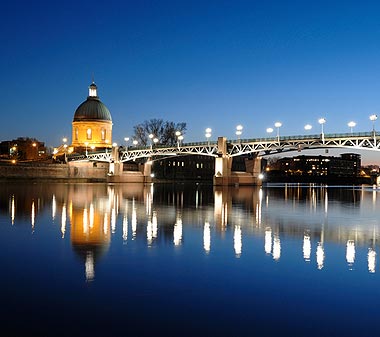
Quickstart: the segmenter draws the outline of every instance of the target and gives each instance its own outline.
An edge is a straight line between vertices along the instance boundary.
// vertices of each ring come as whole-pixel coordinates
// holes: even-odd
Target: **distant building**
[[[355,178],[360,176],[361,164],[361,157],[359,154],[347,153],[340,156],[341,157],[325,156],[304,156],[288,157],[282,158],[268,166],[266,170],[269,177],[291,177],[295,178],[297,177],[330,178]]]
[[[89,150],[111,148],[112,146],[112,120],[110,112],[108,109],[100,100],[97,93],[97,86],[93,82],[89,87],[89,94],[86,100],[78,106],[74,114],[72,125],[72,146],[74,152],[80,152],[84,150]]]
[[[44,143],[37,140],[38,139],[24,137],[20,137],[16,139],[9,141],[2,141],[0,144],[0,155],[2,159],[11,159],[25,161],[32,161],[43,160],[47,158],[47,151]]]

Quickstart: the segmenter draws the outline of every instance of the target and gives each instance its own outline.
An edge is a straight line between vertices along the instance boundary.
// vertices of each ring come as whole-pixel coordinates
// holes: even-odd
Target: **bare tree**
[[[186,123],[175,123],[171,121],[164,121],[161,119],[150,119],[152,120],[147,120],[140,124],[134,126],[134,139],[138,141],[138,144],[145,146],[149,144],[149,135],[152,134],[154,138],[158,138],[158,143],[161,144],[172,146],[177,143],[177,139],[176,132],[179,131],[184,136],[186,129]]]

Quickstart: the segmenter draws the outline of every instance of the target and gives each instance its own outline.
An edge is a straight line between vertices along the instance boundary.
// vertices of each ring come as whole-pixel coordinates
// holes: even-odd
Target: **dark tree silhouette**
[[[149,139],[149,135],[151,134],[158,139],[158,144],[173,146],[177,143],[178,139],[177,138],[176,132],[179,131],[183,137],[185,133],[186,129],[186,123],[175,123],[171,121],[164,121],[161,119],[151,119],[145,121],[142,123],[134,126],[134,135],[133,139],[138,141],[138,145],[146,146],[150,144],[151,140]]]

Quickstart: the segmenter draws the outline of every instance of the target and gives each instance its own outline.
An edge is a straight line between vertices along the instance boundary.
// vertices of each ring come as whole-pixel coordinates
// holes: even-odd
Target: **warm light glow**
[[[264,179],[264,174],[260,173],[258,176],[258,177],[260,180]]]
[[[112,145],[113,147],[117,147],[117,143],[114,142]]]
[[[241,227],[238,225],[236,225],[234,231],[234,245],[235,255],[236,257],[240,257],[242,252],[242,236]]]
[[[243,126],[241,125],[237,125],[236,128],[237,131],[242,131],[243,130]]]
[[[138,144],[138,141],[137,140],[133,140],[133,144],[136,145]]]
[[[278,128],[282,126],[282,123],[281,122],[277,122],[273,125],[277,128]]]
[[[326,123],[326,119],[324,118],[320,118],[318,121],[319,124],[323,124]]]
[[[53,193],[52,200],[52,218],[54,221],[56,214],[56,199],[54,194]]]
[[[378,116],[376,114],[372,114],[369,118],[372,122],[373,120],[373,122],[377,120]]]
[[[63,204],[61,218],[61,229],[62,237],[63,239],[66,231],[66,206],[67,205]]]
[[[274,130],[274,129],[270,127],[266,129],[267,134],[268,133],[272,133]]]
[[[180,131],[176,131],[175,134],[177,137],[181,135],[181,132]]]
[[[67,142],[67,138],[65,137],[62,139],[63,143],[66,143]]]
[[[348,124],[349,127],[352,128],[356,126],[356,122],[352,121],[351,120]]]
[[[206,128],[205,132],[207,133],[211,133],[212,131],[212,129],[210,128]]]
[[[122,227],[123,232],[122,239],[123,237],[123,242],[126,243],[128,236],[128,216],[125,214],[123,218],[123,222]]]
[[[128,137],[126,137],[125,136],[124,141],[128,142],[130,138]]]
[[[148,138],[149,137],[151,139],[153,139],[154,135],[153,134],[149,134]]]

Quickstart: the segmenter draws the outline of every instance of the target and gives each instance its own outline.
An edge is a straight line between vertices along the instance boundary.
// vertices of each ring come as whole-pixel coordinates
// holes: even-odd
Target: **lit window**
[[[87,131],[87,138],[88,140],[92,139],[92,132],[91,128],[88,128]]]
[[[75,128],[75,140],[78,140],[78,128]]]
[[[103,142],[106,138],[106,131],[103,127],[101,130],[101,139]]]

